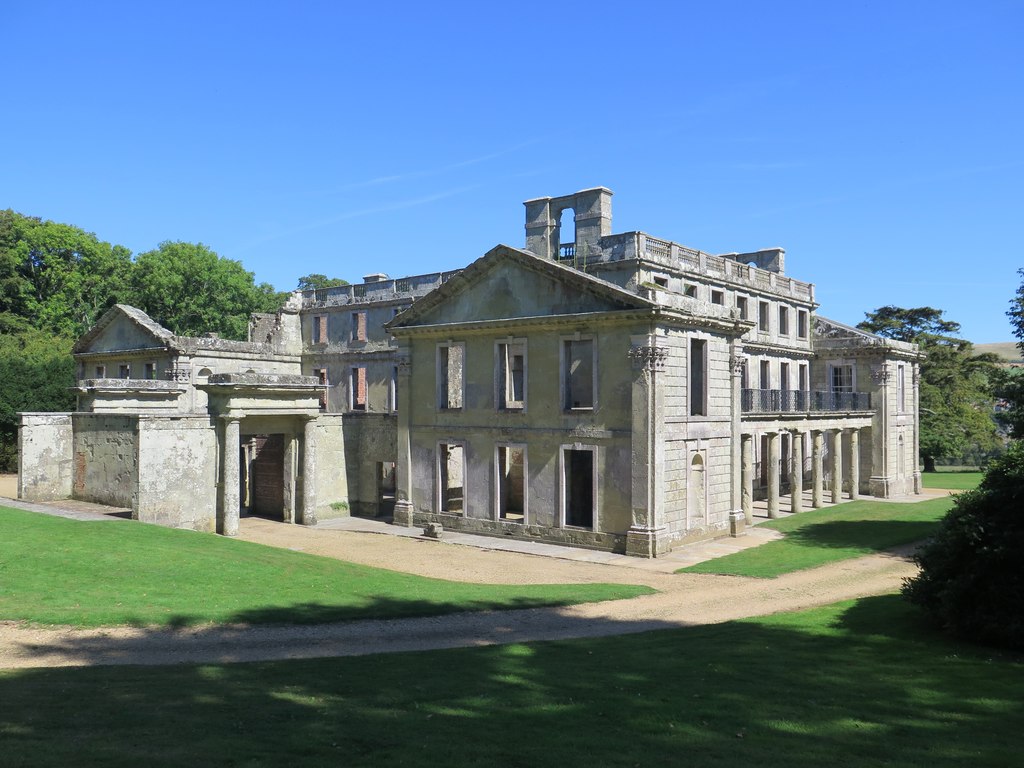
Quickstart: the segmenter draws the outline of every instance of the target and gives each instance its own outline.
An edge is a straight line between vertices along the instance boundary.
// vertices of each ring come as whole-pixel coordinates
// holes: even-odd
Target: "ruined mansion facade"
[[[752,520],[754,498],[767,498],[768,515],[777,515],[786,493],[792,510],[865,494],[883,498],[918,492],[918,385],[921,354],[915,345],[884,339],[817,315],[814,286],[785,276],[782,249],[715,256],[639,232],[611,233],[611,191],[597,188],[526,202],[526,247],[497,246],[462,270],[395,279],[375,273],[356,285],[295,293],[277,313],[253,316],[248,342],[177,336],[134,307],[116,305],[76,344],[78,409],[74,412],[21,415],[19,496],[30,501],[71,497],[128,507],[138,520],[232,535],[247,512],[305,524],[341,515],[390,516],[399,525],[441,524],[449,528],[657,557],[679,543],[741,532]]]

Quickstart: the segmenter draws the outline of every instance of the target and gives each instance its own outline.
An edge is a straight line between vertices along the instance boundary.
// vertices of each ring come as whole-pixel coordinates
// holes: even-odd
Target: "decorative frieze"
[[[632,363],[633,368],[637,370],[658,371],[664,370],[665,363],[667,356],[667,348],[652,345],[634,347],[630,349],[628,355]]]

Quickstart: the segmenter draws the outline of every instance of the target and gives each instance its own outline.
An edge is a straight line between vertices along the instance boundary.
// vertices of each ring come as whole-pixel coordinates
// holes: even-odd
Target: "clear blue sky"
[[[614,190],[614,231],[640,230],[714,253],[784,246],[788,275],[815,283],[822,314],[851,324],[882,304],[941,307],[977,343],[1012,339],[1005,312],[1024,265],[1024,2],[624,2],[548,3],[134,2],[5,0],[0,13],[5,94],[1,126],[0,207],[76,225],[140,253],[165,240],[201,241],[281,290],[293,288],[299,275],[317,272],[356,281],[366,273],[412,274],[464,266],[497,243],[524,244],[522,200],[602,185]]]

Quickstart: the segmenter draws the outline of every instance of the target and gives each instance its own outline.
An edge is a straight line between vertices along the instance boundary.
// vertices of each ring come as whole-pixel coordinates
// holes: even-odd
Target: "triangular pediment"
[[[520,318],[609,312],[649,308],[656,305],[611,283],[530,253],[500,244],[444,284],[422,298],[387,327],[394,329],[452,323],[466,323]]]
[[[128,305],[117,304],[101,316],[94,326],[76,342],[73,351],[77,353],[91,353],[169,347],[174,336],[172,332],[156,323],[144,312]]]

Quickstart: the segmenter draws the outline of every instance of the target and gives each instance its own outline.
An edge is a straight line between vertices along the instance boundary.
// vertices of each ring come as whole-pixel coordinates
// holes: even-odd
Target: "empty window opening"
[[[736,299],[736,305],[741,319],[745,320],[749,319],[749,303],[747,297],[738,296]]]
[[[525,522],[526,508],[525,483],[525,448],[520,446],[497,446],[497,495],[499,519],[517,522]]]
[[[328,339],[327,328],[327,315],[315,315],[312,319],[312,343],[317,344],[326,344]]]
[[[683,294],[688,297],[695,298],[697,294],[697,286],[693,285],[684,286]]]
[[[503,409],[524,409],[526,399],[525,386],[526,349],[524,343],[503,343],[498,345],[499,367],[498,387],[499,391],[499,407]]]
[[[438,385],[438,403],[440,409],[462,409],[463,402],[464,345],[459,344],[446,344],[438,347],[437,363]]]
[[[105,366],[101,365],[95,367],[95,378],[102,379],[106,377],[106,371]]]
[[[389,410],[396,413],[398,406],[398,367],[394,366],[392,370],[389,392]]]
[[[690,415],[707,416],[707,341],[699,339],[690,339],[689,379]]]
[[[586,449],[565,449],[563,453],[564,467],[564,505],[566,526],[592,528],[594,521],[594,451]]]
[[[664,275],[653,275],[652,279],[655,285],[664,288],[668,287],[669,278]]]
[[[558,233],[559,239],[559,250],[561,258],[573,258],[576,254],[576,235],[575,212],[572,208],[567,208],[560,212]]]
[[[461,444],[449,443],[440,443],[438,449],[439,503],[439,512],[462,515],[464,511],[464,481],[465,477],[464,454],[464,449]]]
[[[759,310],[758,327],[759,331],[765,332],[769,332],[769,318],[770,306],[768,302],[759,302]]]
[[[767,390],[771,389],[770,372],[770,363],[767,359],[760,362],[760,388],[763,390]]]
[[[903,412],[906,410],[905,405],[905,365],[899,365],[897,369],[897,406],[898,412]]]
[[[725,295],[723,291],[715,290],[711,290],[711,304],[724,305],[724,301]]]
[[[595,370],[593,356],[593,341],[587,338],[579,340],[565,340],[563,349],[565,377],[564,386],[564,407],[568,410],[594,407],[594,378]]]
[[[361,366],[351,368],[351,402],[352,410],[357,411],[363,411],[367,410],[367,388],[366,367]]]
[[[319,406],[322,411],[327,409],[328,394],[327,388],[329,385],[328,372],[328,368],[317,368],[313,370],[313,375],[317,377],[318,383],[321,388],[319,394]]]
[[[131,371],[130,370],[130,366],[127,364],[119,364],[119,379],[129,379]]]
[[[367,340],[367,313],[365,311],[352,313],[351,322],[351,341],[362,342]]]
[[[808,368],[807,364],[800,364],[798,370],[798,387],[801,392],[808,391]]]
[[[778,333],[781,335],[789,335],[789,309],[780,305],[778,313],[779,326]]]
[[[805,310],[798,310],[797,317],[797,334],[798,338],[805,339],[808,335],[808,312]]]
[[[779,388],[782,390],[786,390],[790,389],[790,364],[786,362],[780,362],[780,375]]]
[[[144,363],[144,378],[148,380],[152,380],[156,379],[156,363],[150,362]]]
[[[377,501],[376,516],[393,516],[396,496],[395,492],[396,486],[396,464],[392,462],[376,462],[375,472],[377,491],[376,495]]]

